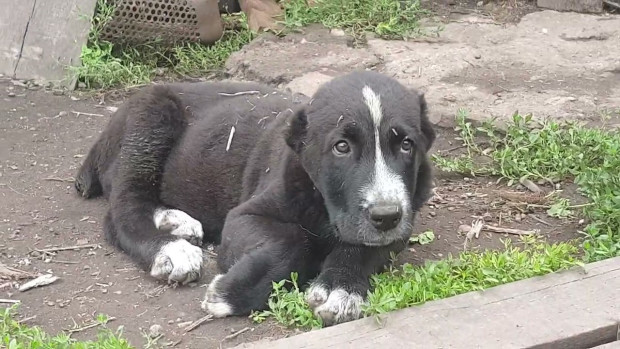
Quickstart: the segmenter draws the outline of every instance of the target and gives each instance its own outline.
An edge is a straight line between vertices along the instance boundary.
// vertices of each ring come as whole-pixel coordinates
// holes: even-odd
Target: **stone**
[[[317,72],[310,72],[292,80],[286,87],[290,89],[294,93],[300,93],[305,95],[309,97],[312,97],[319,87],[323,84],[331,80],[333,77]]]
[[[569,11],[591,13],[599,13],[603,11],[603,0],[537,0],[537,6],[558,11]]]

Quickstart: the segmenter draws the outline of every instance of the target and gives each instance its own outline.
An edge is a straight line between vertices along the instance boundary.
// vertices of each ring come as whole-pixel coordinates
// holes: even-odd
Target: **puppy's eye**
[[[334,145],[333,150],[336,155],[341,155],[339,156],[345,155],[350,152],[350,148],[349,144],[345,141],[340,141]]]
[[[412,149],[414,145],[413,141],[409,139],[404,139],[401,144],[401,151],[407,153],[411,152]]]

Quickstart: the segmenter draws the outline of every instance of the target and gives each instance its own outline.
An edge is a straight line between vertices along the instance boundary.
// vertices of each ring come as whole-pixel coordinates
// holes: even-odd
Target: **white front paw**
[[[150,275],[156,278],[179,282],[184,284],[193,281],[197,280],[200,276],[203,261],[202,250],[198,247],[191,244],[187,240],[179,239],[165,244],[160,248],[155,257],[151,268]]]
[[[217,291],[217,287],[218,283],[224,275],[220,274],[215,276],[208,286],[206,293],[205,298],[201,304],[202,309],[213,315],[215,318],[220,318],[232,315],[232,307],[226,300],[222,294]]]
[[[195,245],[201,245],[204,234],[202,226],[200,222],[181,210],[157,208],[155,212],[153,218],[155,226],[161,230],[169,230],[171,234],[182,238]]]
[[[350,293],[341,288],[337,288],[330,291],[324,286],[320,285],[312,285],[308,291],[307,296],[307,301],[314,313],[322,319],[325,326],[330,326],[336,324],[354,320],[361,317],[361,307],[364,301],[361,295],[354,293]]]

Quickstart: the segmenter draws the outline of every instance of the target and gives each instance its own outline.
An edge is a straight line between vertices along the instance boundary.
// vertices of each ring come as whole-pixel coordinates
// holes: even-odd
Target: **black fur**
[[[233,316],[265,308],[272,282],[289,278],[292,271],[297,272],[302,285],[315,277],[314,284],[329,290],[339,289],[365,296],[369,286],[368,277],[383,268],[392,253],[403,249],[410,234],[414,216],[430,195],[431,171],[426,153],[434,142],[435,134],[427,117],[427,108],[423,95],[408,90],[394,80],[373,72],[357,72],[336,79],[323,86],[308,103],[295,102],[292,96],[255,83],[218,83],[176,84],[147,88],[120,108],[87,157],[77,177],[76,188],[83,197],[89,198],[104,195],[111,203],[105,222],[106,235],[111,242],[125,251],[146,269],[151,267],[156,254],[163,245],[179,238],[156,229],[152,214],[159,205],[184,211],[202,224],[204,241],[218,244],[218,266],[224,275],[213,287],[218,299],[230,305]],[[408,206],[399,227],[385,232],[376,230],[368,221],[368,199],[361,194],[374,177],[375,137],[371,115],[362,95],[363,86],[369,86],[381,99],[383,120],[378,130],[386,165],[403,181]],[[334,156],[333,145],[343,139],[349,142],[352,151],[346,156]],[[404,138],[412,139],[414,148],[408,153],[400,149]],[[232,126],[235,130],[230,149],[226,150]],[[184,275],[179,279],[190,280],[197,275]]]

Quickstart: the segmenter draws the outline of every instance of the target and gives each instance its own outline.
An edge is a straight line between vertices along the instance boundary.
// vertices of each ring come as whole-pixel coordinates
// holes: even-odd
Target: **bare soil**
[[[136,268],[127,257],[107,244],[102,236],[101,223],[106,205],[104,200],[83,201],[74,191],[72,179],[85,155],[112,113],[108,108],[117,106],[123,99],[112,101],[75,94],[57,96],[43,89],[27,89],[19,83],[4,79],[0,84],[0,263],[29,272],[59,275],[60,280],[51,285],[22,292],[17,291],[17,283],[0,279],[0,298],[20,299],[19,319],[31,318],[25,323],[40,326],[52,333],[90,324],[97,314],[102,313],[115,318],[109,325],[112,329],[124,325],[124,335],[137,347],[145,343],[145,335],[153,325],[161,326],[160,344],[176,344],[176,348],[227,347],[268,337],[277,338],[296,333],[272,323],[255,324],[246,318],[240,317],[210,321],[186,334],[180,326],[205,316],[199,306],[207,283],[217,271],[206,253],[207,271],[201,280],[194,285],[174,287],[155,280]],[[577,237],[578,224],[573,220],[562,221],[546,217],[544,210],[531,212],[507,199],[506,193],[518,191],[521,195],[532,196],[524,189],[507,188],[493,179],[471,179],[437,172],[436,195],[422,211],[415,233],[433,229],[437,238],[429,245],[414,245],[401,256],[400,260],[418,264],[426,260],[435,260],[463,250],[465,237],[456,232],[460,224],[469,224],[477,217],[482,217],[490,224],[522,229],[538,229],[550,241],[562,241]],[[469,244],[468,249],[501,248],[501,239],[511,238],[502,234],[484,233]],[[451,129],[441,129],[434,151],[454,149],[458,144]],[[82,246],[97,243],[98,248],[83,248],[48,254],[36,250],[66,246]],[[96,327],[74,333],[75,338],[94,339]],[[572,201],[582,200],[572,187],[566,187]],[[232,333],[247,327],[251,329],[233,339],[225,339]]]

